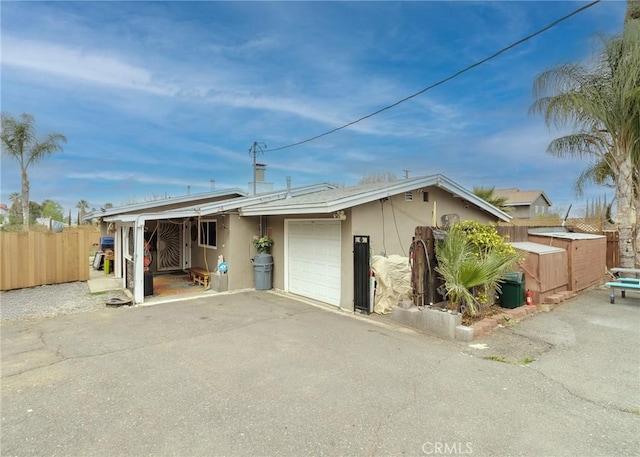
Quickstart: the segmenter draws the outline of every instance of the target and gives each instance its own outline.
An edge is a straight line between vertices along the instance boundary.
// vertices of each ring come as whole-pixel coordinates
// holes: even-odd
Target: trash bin
[[[501,285],[500,302],[500,307],[512,309],[523,305],[525,301],[525,289],[524,272],[513,271],[506,273]]]
[[[272,286],[273,255],[259,253],[254,256],[252,260],[254,271],[254,284],[256,290],[270,290]]]
[[[154,288],[153,283],[153,273],[149,271],[145,271],[147,272],[144,272],[144,296],[148,296],[153,295],[154,290],[152,289]]]

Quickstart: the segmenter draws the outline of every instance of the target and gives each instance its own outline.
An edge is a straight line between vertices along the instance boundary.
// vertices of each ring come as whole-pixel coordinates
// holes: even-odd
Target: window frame
[[[208,218],[206,219],[200,219],[198,222],[198,246],[207,248],[212,249],[217,249],[218,234],[217,233],[217,219],[213,218]],[[213,228],[214,237],[213,244],[210,243],[210,236],[211,224],[213,224],[214,230]],[[203,230],[206,225],[207,229],[206,232],[207,238],[206,243],[203,242]]]

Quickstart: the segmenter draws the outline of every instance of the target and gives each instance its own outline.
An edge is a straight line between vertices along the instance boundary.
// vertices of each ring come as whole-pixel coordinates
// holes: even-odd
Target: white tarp
[[[409,258],[396,255],[391,255],[388,257],[373,255],[371,267],[375,275],[377,283],[374,302],[374,312],[381,314],[385,314],[390,313],[393,308],[398,305],[399,301],[410,299],[411,291],[411,269],[409,265]]]

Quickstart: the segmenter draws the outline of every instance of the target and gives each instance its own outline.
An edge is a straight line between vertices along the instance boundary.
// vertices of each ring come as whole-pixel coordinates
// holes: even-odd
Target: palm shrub
[[[456,224],[448,233],[446,239],[438,243],[436,249],[436,255],[438,262],[436,269],[444,280],[450,307],[461,309],[472,316],[477,315],[486,300],[480,300],[472,293],[477,290],[483,290],[482,295],[486,295],[489,291],[500,290],[500,281],[504,279],[506,272],[521,258],[521,254],[510,245],[497,233],[493,227],[471,222]]]

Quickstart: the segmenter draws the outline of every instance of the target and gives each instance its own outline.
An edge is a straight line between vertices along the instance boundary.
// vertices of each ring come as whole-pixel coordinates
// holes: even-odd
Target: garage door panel
[[[288,288],[290,292],[335,305],[340,305],[341,287],[341,225],[339,221],[324,219],[320,220],[288,221],[287,239],[288,245],[287,262]]]

